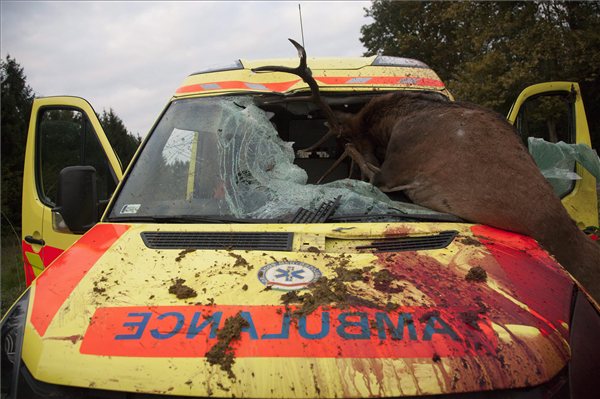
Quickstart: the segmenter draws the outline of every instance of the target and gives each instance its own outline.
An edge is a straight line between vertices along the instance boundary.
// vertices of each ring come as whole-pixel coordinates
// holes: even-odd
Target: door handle
[[[24,239],[27,243],[32,244],[43,246],[45,245],[45,241],[42,239],[37,239],[32,236],[28,235],[30,236],[25,236]]]

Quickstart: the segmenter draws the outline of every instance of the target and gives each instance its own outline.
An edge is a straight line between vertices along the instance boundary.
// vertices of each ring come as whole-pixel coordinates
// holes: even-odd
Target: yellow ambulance
[[[292,99],[308,92],[308,85],[292,74],[254,73],[251,69],[266,65],[296,66],[297,60],[290,60],[241,61],[190,75],[176,91],[124,173],[89,102],[77,97],[50,97],[35,99],[29,130],[23,188],[23,250],[29,287],[2,321],[2,398],[147,398],[170,397],[324,398],[401,397],[584,397],[597,383],[590,370],[598,370],[600,318],[595,308],[564,269],[529,237],[463,221],[385,194],[360,179],[348,179],[350,163],[343,163],[321,184],[314,184],[341,152],[334,139],[311,152],[303,152],[327,131],[322,112],[311,101]],[[336,110],[356,112],[375,96],[395,91],[421,91],[453,99],[438,76],[422,62],[398,57],[375,56],[349,59],[309,59],[308,63],[325,99]],[[532,86],[520,95],[509,115],[527,144],[530,136],[552,143],[591,144],[578,84],[555,82]],[[594,177],[573,161],[554,188],[580,227],[599,225]]]

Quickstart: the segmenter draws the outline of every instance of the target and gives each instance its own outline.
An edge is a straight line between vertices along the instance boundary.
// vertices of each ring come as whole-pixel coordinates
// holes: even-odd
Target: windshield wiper
[[[282,221],[278,219],[261,219],[239,218],[217,215],[175,215],[173,216],[161,215],[159,216],[141,216],[137,217],[133,216],[129,216],[111,217],[107,218],[107,222],[130,222],[171,223],[209,223],[213,224],[226,223],[279,223]]]
[[[378,220],[383,219],[388,219],[404,221],[424,221],[447,222],[455,222],[464,223],[466,221],[454,215],[448,214],[350,214],[352,215],[333,216],[328,219],[333,222],[340,221],[348,222],[351,221]]]
[[[319,208],[315,211],[308,210],[302,207],[298,209],[296,213],[293,217],[290,223],[294,223],[298,224],[305,223],[323,223],[331,219],[331,214],[332,216],[340,203],[341,195],[330,201],[325,201],[320,204]]]

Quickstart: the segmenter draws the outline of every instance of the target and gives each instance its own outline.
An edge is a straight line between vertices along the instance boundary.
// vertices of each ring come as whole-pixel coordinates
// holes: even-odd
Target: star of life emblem
[[[264,285],[273,289],[286,291],[299,290],[304,288],[319,279],[322,275],[319,269],[311,265],[298,261],[285,261],[283,262],[275,262],[261,267],[258,272],[258,279]]]

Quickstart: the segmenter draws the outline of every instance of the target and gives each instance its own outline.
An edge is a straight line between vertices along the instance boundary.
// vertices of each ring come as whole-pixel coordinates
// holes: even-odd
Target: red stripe
[[[45,245],[42,251],[42,259],[45,267],[46,267],[52,263],[58,256],[64,252],[64,249],[57,248],[47,245]]]
[[[31,316],[31,323],[41,336],[44,335],[49,325],[60,308],[72,291],[97,261],[116,240],[130,227],[126,225],[99,224],[90,230],[69,249],[61,254],[41,276],[35,281],[35,294]]]
[[[35,274],[32,266],[28,260],[26,256],[26,252],[37,254],[41,257],[44,267],[48,265],[61,254],[65,250],[47,245],[44,246],[41,251],[37,252],[33,250],[33,248],[30,244],[23,240],[22,243],[22,251],[24,264],[24,268],[26,280],[26,286],[29,286],[35,278]]]

